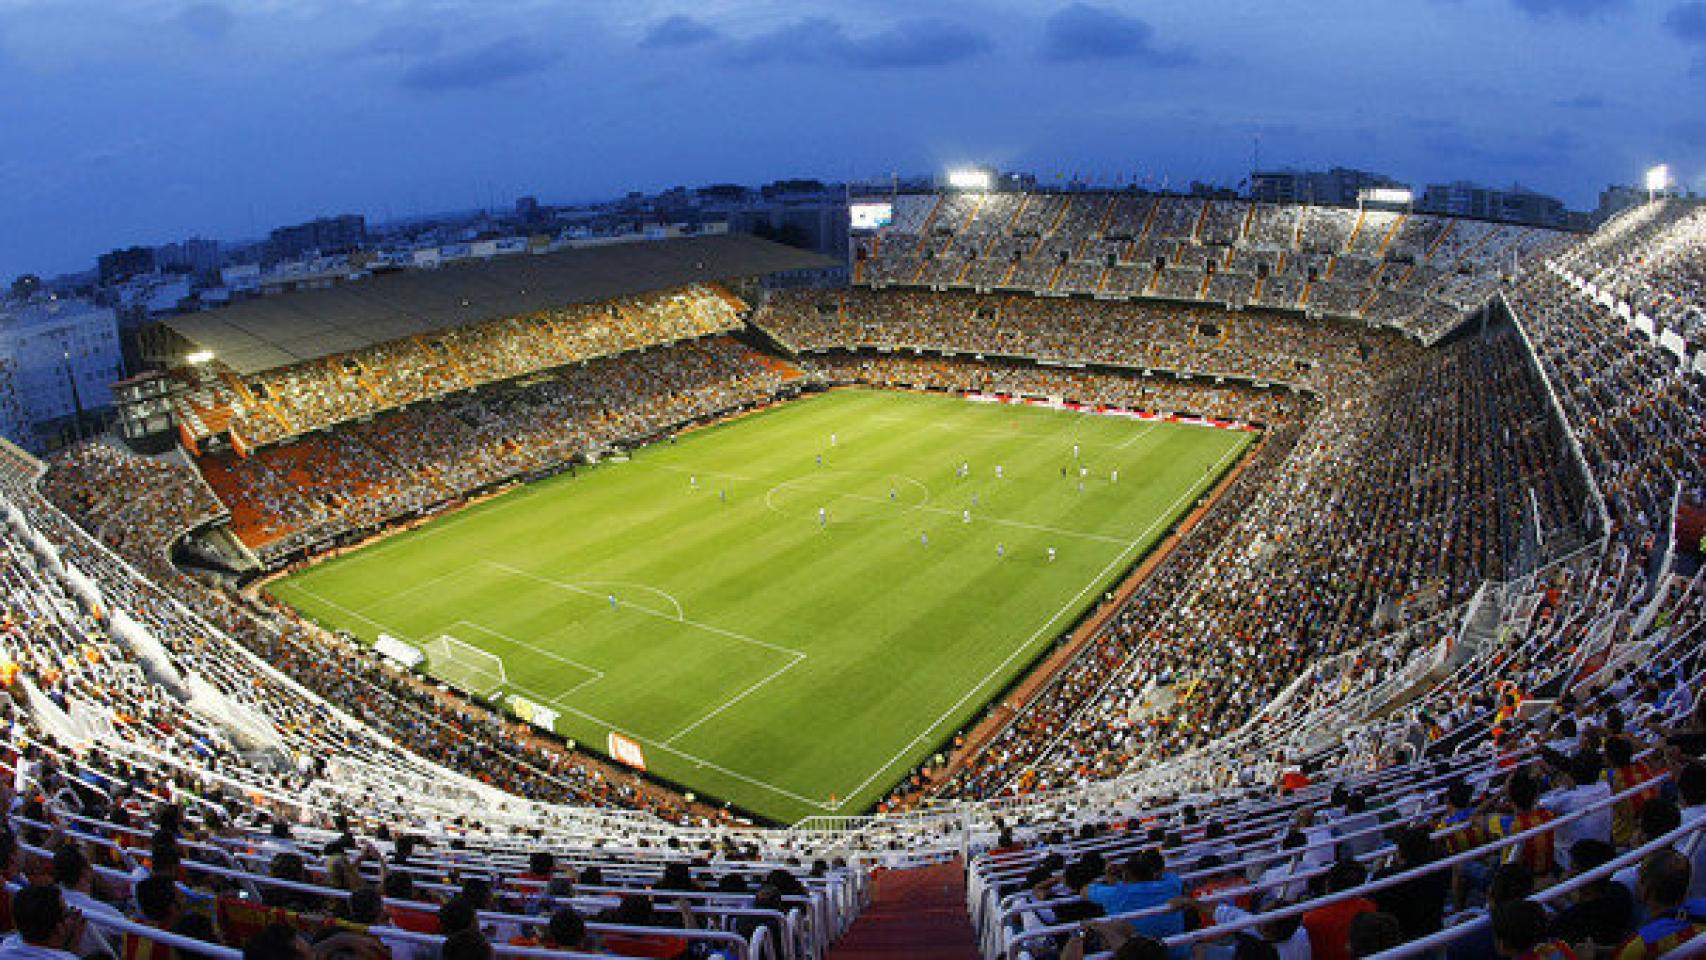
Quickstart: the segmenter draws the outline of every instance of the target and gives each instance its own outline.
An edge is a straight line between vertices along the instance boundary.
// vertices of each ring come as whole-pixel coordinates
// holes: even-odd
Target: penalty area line
[[[666,742],[628,732],[620,725],[611,723],[604,719],[558,699],[548,699],[544,701],[555,704],[564,710],[586,721],[614,732],[619,732],[646,745],[651,746],[703,767],[810,807],[826,811],[836,809],[828,803],[806,797],[795,792],[760,779],[731,769],[676,747]],[[511,684],[517,689],[543,699],[545,695],[524,686]]]
[[[786,664],[752,684],[686,727],[680,730],[665,740],[665,744],[671,744],[738,703],[795,667],[805,659],[804,655],[798,655]]]

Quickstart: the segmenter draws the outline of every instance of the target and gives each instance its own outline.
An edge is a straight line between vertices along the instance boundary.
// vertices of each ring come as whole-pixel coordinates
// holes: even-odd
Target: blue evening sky
[[[196,233],[223,239],[252,238],[279,224],[347,210],[377,218],[498,204],[530,192],[551,203],[706,182],[920,173],[967,160],[1055,175],[1236,183],[1247,174],[1257,133],[1264,166],[1355,165],[1420,183],[1453,179],[1527,185],[1587,208],[1608,182],[1637,182],[1646,166],[1665,159],[1683,182],[1706,187],[1706,0],[1144,0],[865,0],[613,0],[602,2],[495,0],[0,0],[0,277],[81,269],[112,246],[169,242]]]

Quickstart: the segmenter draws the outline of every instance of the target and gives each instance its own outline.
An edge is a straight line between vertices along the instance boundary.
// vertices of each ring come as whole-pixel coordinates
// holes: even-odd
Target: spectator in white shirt
[[[1256,885],[1263,888],[1260,896],[1265,903],[1276,900],[1296,900],[1308,890],[1306,882],[1282,883],[1304,868],[1299,863],[1299,854],[1293,853],[1264,871],[1260,876]],[[1308,841],[1304,834],[1293,830],[1283,838],[1281,844],[1281,851],[1302,851]]]
[[[1347,796],[1345,803],[1345,815],[1334,822],[1332,830],[1333,834],[1341,839],[1338,851],[1339,857],[1360,857],[1373,852],[1384,844],[1384,838],[1380,829],[1380,819],[1378,815],[1367,811],[1365,797],[1358,791]]]
[[[1560,786],[1542,796],[1538,805],[1560,817],[1603,802],[1612,795],[1610,785],[1601,774],[1601,765],[1597,755],[1589,751],[1582,751],[1567,761],[1548,761]],[[1599,809],[1577,820],[1562,824],[1557,829],[1555,843],[1558,850],[1569,850],[1581,839],[1594,839],[1609,843],[1611,839],[1611,810],[1609,805],[1602,805]]]

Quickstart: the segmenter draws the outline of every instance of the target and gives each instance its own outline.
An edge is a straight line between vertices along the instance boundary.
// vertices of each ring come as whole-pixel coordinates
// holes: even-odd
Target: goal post
[[[502,658],[444,633],[424,647],[431,672],[446,682],[469,693],[488,698],[507,683],[507,675]]]

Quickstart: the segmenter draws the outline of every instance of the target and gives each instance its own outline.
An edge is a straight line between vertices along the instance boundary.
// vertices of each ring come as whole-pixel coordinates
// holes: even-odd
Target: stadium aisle
[[[840,941],[829,952],[826,960],[865,960],[869,958],[912,958],[916,960],[969,960],[978,956],[976,935],[966,911],[965,862],[958,860],[920,869],[878,872],[873,878],[872,900]]]

